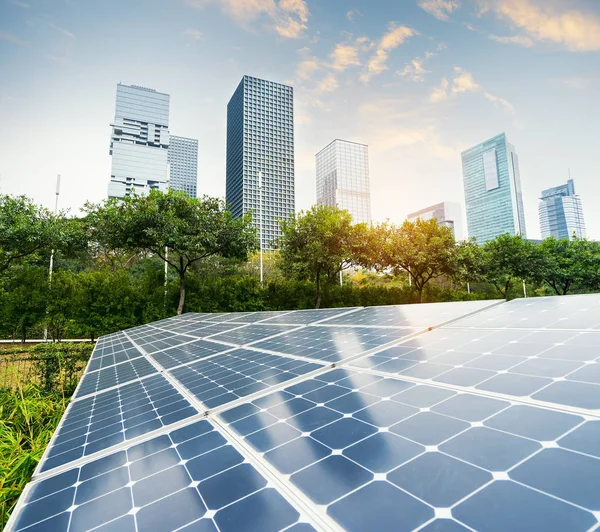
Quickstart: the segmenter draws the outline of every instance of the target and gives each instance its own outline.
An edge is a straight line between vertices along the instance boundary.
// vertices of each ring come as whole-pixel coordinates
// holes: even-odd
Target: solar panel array
[[[600,296],[590,295],[514,300],[282,312],[186,314],[100,338],[71,403],[9,522],[8,530],[193,531],[423,530],[427,532],[533,530],[580,531],[600,529]]]

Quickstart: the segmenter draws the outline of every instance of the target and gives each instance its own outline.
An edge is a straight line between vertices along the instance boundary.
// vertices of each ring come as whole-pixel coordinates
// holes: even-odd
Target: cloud
[[[488,11],[493,12],[497,18],[505,20],[526,33],[535,41],[559,44],[571,51],[580,52],[600,50],[600,17],[591,13],[586,13],[577,10],[559,11],[553,5],[545,2],[530,0],[479,0],[482,14]],[[561,4],[566,5],[567,1]]]
[[[274,30],[281,36],[294,39],[299,38],[303,35],[310,13],[305,0],[269,0],[184,0],[189,5],[196,8],[202,8],[214,4],[219,5],[224,12],[231,17],[239,24],[249,30],[251,23],[262,17],[266,17],[270,19]]]
[[[339,83],[336,78],[331,72],[318,84],[317,91],[321,93],[327,92],[331,92],[335,91],[338,87]]]
[[[514,116],[516,115],[516,111],[513,105],[505,99],[499,97],[485,91],[484,95],[487,99],[493,103],[502,107],[507,114]]]
[[[489,39],[505,44],[517,44],[528,48],[534,46],[534,41],[529,37],[525,35],[503,36],[498,36],[493,34],[489,34]]]
[[[445,21],[449,19],[449,15],[454,11],[460,7],[460,2],[457,0],[419,0],[418,6],[439,20]]]
[[[446,47],[444,43],[440,43],[435,51],[426,51],[424,58],[417,57],[407,64],[403,70],[397,72],[398,75],[402,77],[406,77],[415,82],[420,82],[424,81],[424,75],[431,72],[424,67],[425,62],[436,55],[440,51]]]
[[[25,9],[29,9],[31,6],[31,5],[25,2],[18,0],[7,0],[11,3]]]
[[[388,69],[387,62],[390,52],[411,37],[419,34],[417,30],[406,26],[398,26],[394,23],[391,23],[387,33],[383,35],[377,46],[375,53],[371,57],[368,62],[366,71],[360,77],[361,81],[368,82],[373,76],[378,75]]]
[[[202,32],[196,29],[193,29],[189,28],[185,30],[184,35],[191,41],[201,41],[203,37],[203,36]]]
[[[436,103],[447,99],[450,97],[455,97],[459,94],[469,92],[473,92],[478,91],[481,87],[475,82],[471,73],[459,67],[454,67],[455,75],[451,82],[446,78],[442,79],[441,86],[433,90],[430,96],[430,101]]]
[[[74,39],[76,37],[73,33],[66,29],[56,25],[52,23],[49,23],[49,26],[60,33],[64,36],[70,39]]]
[[[0,40],[5,40],[14,44],[22,46],[26,46],[29,44],[25,41],[20,39],[13,34],[12,33],[4,32],[0,32]]]
[[[304,59],[297,65],[296,70],[296,78],[302,80],[306,80],[311,79],[316,72],[321,69],[321,67],[317,59],[313,57],[313,58]]]
[[[346,17],[349,21],[354,22],[357,16],[363,16],[359,9],[352,9],[346,13]]]
[[[342,71],[352,66],[359,66],[360,62],[358,56],[358,51],[357,47],[351,44],[345,44],[341,43],[337,44],[330,56],[332,60],[332,68],[337,71]]]

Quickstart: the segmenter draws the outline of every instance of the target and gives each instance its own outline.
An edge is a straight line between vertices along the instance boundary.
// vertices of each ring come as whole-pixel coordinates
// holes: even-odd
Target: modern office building
[[[407,215],[407,220],[413,222],[419,219],[425,220],[436,219],[440,226],[449,227],[452,231],[456,240],[464,240],[461,206],[457,203],[451,202],[442,202],[412,213]]]
[[[111,134],[110,153],[112,157],[111,176],[108,188],[108,197],[122,198],[135,192],[139,194],[145,193],[151,189],[166,190],[169,140],[169,112],[170,96],[151,89],[133,85],[129,86],[118,83],[117,87],[115,116]]]
[[[316,154],[316,171],[317,203],[338,207],[349,211],[355,223],[369,223],[371,220],[368,145],[337,139]]]
[[[169,187],[175,190],[185,192],[194,199],[197,195],[197,177],[198,155],[198,140],[189,138],[170,135],[170,141],[168,151],[168,160],[170,172],[169,179]]]
[[[571,240],[575,238],[581,239],[586,238],[586,232],[581,201],[580,197],[575,192],[574,181],[570,178],[566,184],[544,190],[540,199],[539,210],[540,226],[542,239],[550,237],[554,237],[557,239],[567,239]]]
[[[526,229],[518,158],[514,146],[507,141],[506,135],[504,133],[462,152],[462,163],[468,233],[468,237],[475,237],[480,244],[507,232],[512,235],[519,234],[526,238]]]
[[[281,236],[279,221],[288,219],[295,209],[294,149],[293,104],[293,87],[248,76],[244,76],[228,103],[227,112],[226,200],[233,215],[238,218],[248,211],[253,211],[254,224],[258,227],[260,219],[260,196],[262,192],[262,249],[272,249],[276,240]],[[262,172],[262,190],[259,186],[259,172]]]

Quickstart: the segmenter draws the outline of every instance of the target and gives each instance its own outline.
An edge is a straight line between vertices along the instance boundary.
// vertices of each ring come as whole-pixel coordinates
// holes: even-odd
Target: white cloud
[[[352,22],[354,22],[357,16],[363,16],[359,9],[352,9],[346,13],[346,18]]]
[[[459,67],[454,67],[455,75],[450,82],[447,78],[442,79],[441,86],[433,90],[430,96],[430,102],[439,102],[451,97],[455,97],[459,94],[462,93],[478,91],[480,89],[480,85],[475,82],[471,73]]]
[[[203,33],[199,30],[189,28],[185,30],[184,35],[191,41],[201,41],[203,37]]]
[[[368,61],[366,70],[360,77],[361,81],[368,82],[373,76],[378,75],[388,69],[387,63],[390,52],[411,37],[419,34],[417,30],[406,26],[398,26],[394,23],[391,23],[387,32],[381,39],[378,44],[375,52]]]
[[[445,21],[449,19],[450,14],[460,7],[460,2],[457,0],[419,0],[418,6],[439,20]]]
[[[430,73],[424,66],[425,61],[435,56],[440,51],[446,47],[444,43],[440,43],[435,51],[426,51],[424,58],[417,57],[407,64],[403,70],[396,72],[402,77],[406,77],[415,82],[420,82],[424,81],[425,74]]]
[[[49,26],[66,37],[70,39],[74,39],[76,37],[73,33],[66,29],[56,25],[52,23],[49,23]]]
[[[441,82],[441,86],[439,88],[435,88],[432,92],[430,96],[430,101],[436,103],[444,100],[448,98],[448,89],[450,84],[447,78],[443,78]]]
[[[341,44],[337,44],[330,56],[332,60],[332,68],[337,71],[342,71],[353,66],[359,66],[360,62],[358,56],[358,50],[355,45],[351,44],[339,43]]]
[[[304,33],[310,13],[305,0],[269,0],[185,0],[188,5],[197,8],[201,8],[213,4],[219,5],[224,12],[230,16],[239,24],[249,30],[252,23],[265,16],[271,20],[273,28],[280,36],[293,39],[300,38]]]
[[[490,33],[489,38],[492,40],[505,44],[517,44],[528,48],[534,46],[534,41],[529,37],[525,35],[503,36],[498,36]]]
[[[567,5],[568,1],[560,4],[537,0],[479,0],[482,14],[491,10],[498,18],[507,21],[515,27],[519,28],[535,41],[559,44],[571,51],[583,52],[600,50],[600,17],[592,13],[586,13],[575,9],[569,10],[557,10],[558,5]]]
[[[5,40],[14,44],[22,46],[26,46],[28,44],[25,40],[20,39],[13,34],[8,32],[0,32],[0,40]]]
[[[317,91],[321,93],[327,92],[331,92],[335,91],[338,87],[339,83],[336,78],[332,73],[330,73],[323,79],[322,79],[317,88]]]
[[[507,114],[514,116],[516,115],[516,111],[513,105],[505,99],[499,97],[485,91],[484,95],[487,99],[493,103],[502,107]]]
[[[29,9],[31,6],[31,5],[25,2],[18,0],[7,0],[11,3],[25,9]]]

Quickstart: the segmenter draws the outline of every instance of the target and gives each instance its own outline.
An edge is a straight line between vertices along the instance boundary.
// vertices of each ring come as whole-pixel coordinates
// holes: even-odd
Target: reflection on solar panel
[[[80,386],[8,525],[8,530],[187,530],[266,530],[447,531],[470,530],[584,531],[599,528],[600,506],[600,296],[583,295],[500,302],[468,302],[369,308],[226,314],[187,314],[100,338]]]

